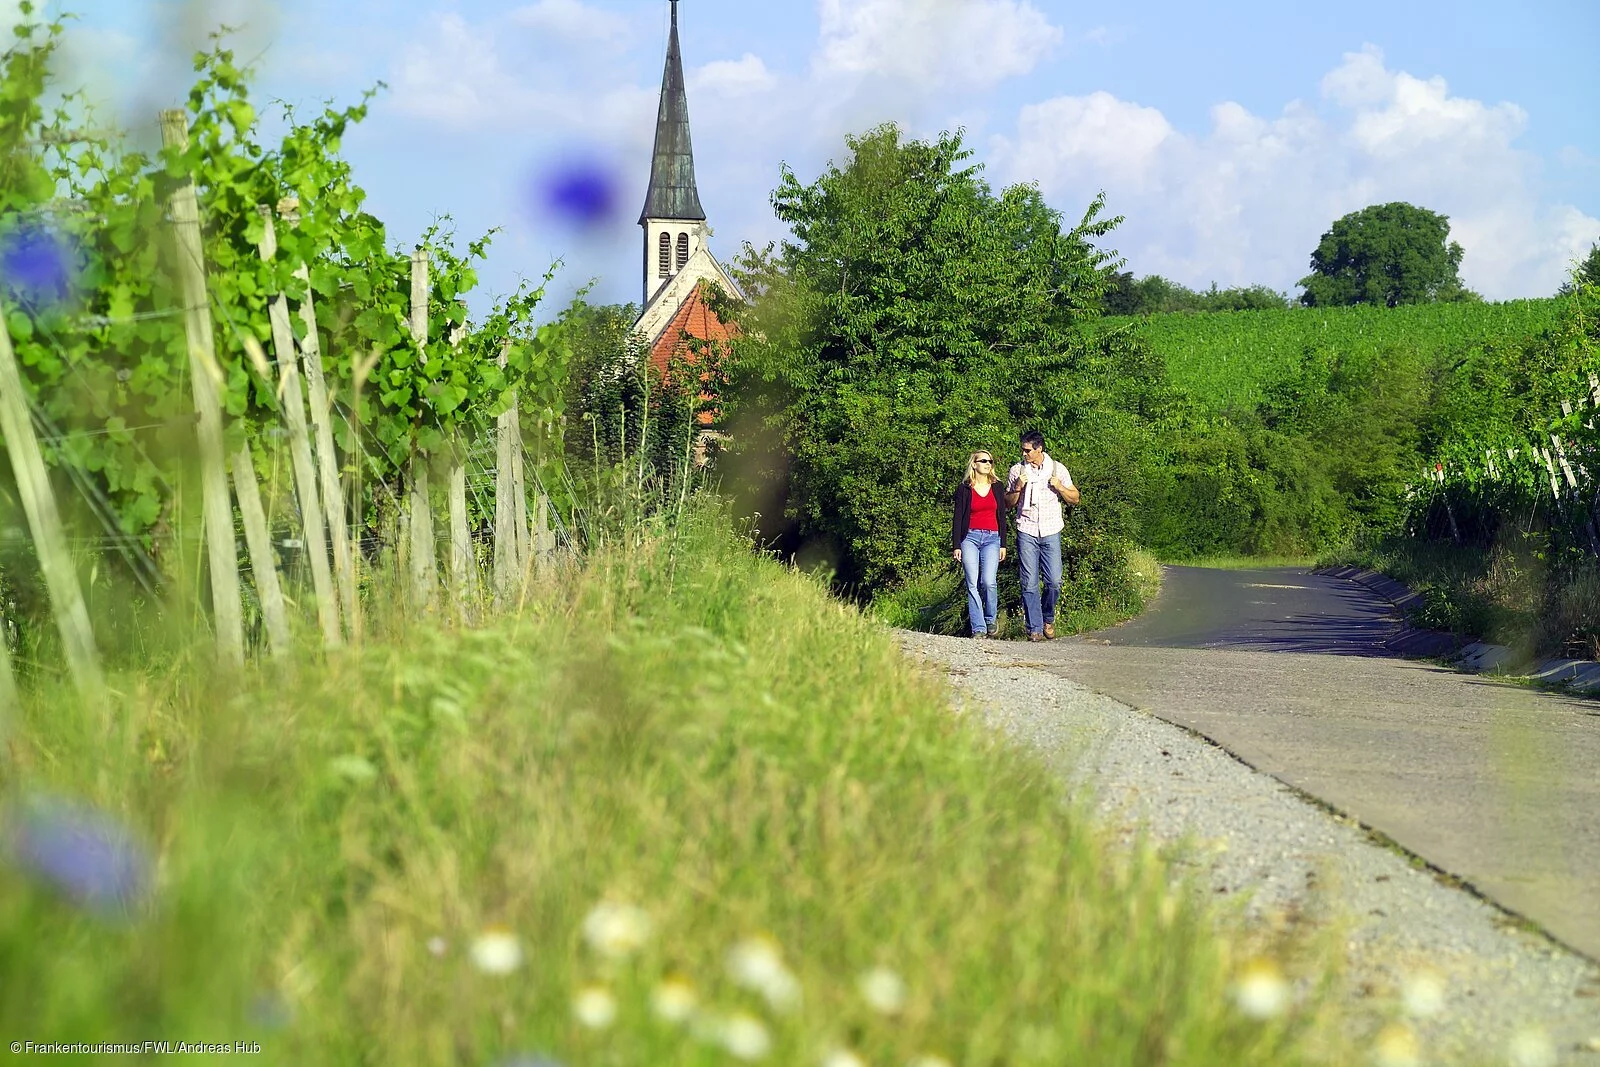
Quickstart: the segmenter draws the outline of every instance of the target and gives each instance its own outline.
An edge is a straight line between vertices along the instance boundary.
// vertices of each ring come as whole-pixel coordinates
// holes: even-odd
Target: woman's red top
[[[971,504],[969,530],[984,530],[998,532],[997,496],[993,482],[987,494],[980,494],[975,488],[971,489]]]

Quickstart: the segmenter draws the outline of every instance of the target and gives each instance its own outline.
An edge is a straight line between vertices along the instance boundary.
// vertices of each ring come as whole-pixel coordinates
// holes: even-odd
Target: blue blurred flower
[[[35,304],[52,303],[65,299],[70,293],[73,274],[74,258],[71,246],[63,236],[50,228],[31,223],[26,223],[19,227],[0,233],[0,280],[11,294],[24,301]]]
[[[11,836],[12,852],[17,865],[50,884],[79,905],[108,916],[128,913],[146,897],[151,885],[152,868],[145,849],[123,825],[100,812],[81,804],[54,798],[36,798],[25,803],[16,817]]]
[[[284,1029],[292,1022],[293,1014],[291,1006],[279,993],[269,991],[257,994],[250,1003],[248,1014],[249,1020],[256,1026],[264,1030],[275,1031]]]
[[[563,222],[581,229],[595,229],[608,223],[617,211],[620,200],[619,183],[613,170],[591,159],[570,159],[544,172],[535,182],[535,192],[542,208]]]

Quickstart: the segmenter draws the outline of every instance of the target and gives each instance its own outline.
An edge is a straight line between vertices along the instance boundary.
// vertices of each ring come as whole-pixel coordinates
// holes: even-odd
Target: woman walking
[[[954,560],[961,564],[964,570],[971,630],[973,638],[985,638],[997,633],[997,596],[996,581],[999,563],[1006,557],[1005,508],[1000,505],[992,455],[987,449],[970,454],[966,475],[954,493],[952,540]]]

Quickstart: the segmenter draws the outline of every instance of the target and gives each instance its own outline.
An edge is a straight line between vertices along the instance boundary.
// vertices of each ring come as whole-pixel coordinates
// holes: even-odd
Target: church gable
[[[649,344],[653,345],[680,310],[704,283],[714,284],[730,295],[739,298],[742,294],[733,280],[705,247],[701,246],[690,258],[684,267],[663,286],[644,310],[635,326],[635,332]]]

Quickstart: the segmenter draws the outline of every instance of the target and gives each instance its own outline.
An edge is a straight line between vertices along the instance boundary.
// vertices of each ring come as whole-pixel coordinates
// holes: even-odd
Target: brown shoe
[[[1056,636],[1055,628],[1053,623],[1044,623],[1043,633],[1044,639],[1054,639]]]
[[[1032,642],[1041,642],[1046,640],[1045,634],[1040,633],[1031,633],[1028,639]]]

